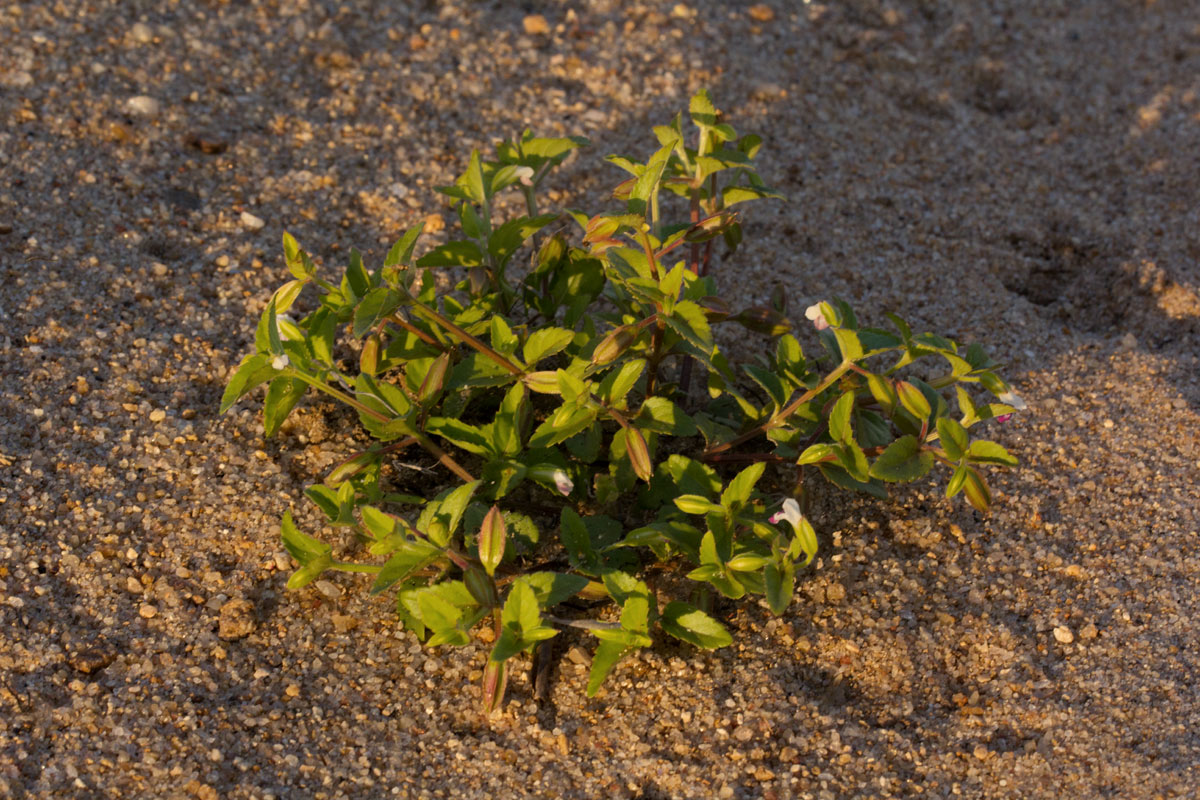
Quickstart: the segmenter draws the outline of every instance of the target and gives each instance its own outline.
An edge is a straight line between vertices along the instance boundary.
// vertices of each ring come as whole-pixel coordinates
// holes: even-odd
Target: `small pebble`
[[[156,99],[152,97],[144,95],[140,95],[129,98],[126,102],[125,107],[127,112],[136,116],[151,117],[155,117],[161,112],[161,103]]]
[[[140,581],[136,578],[131,576],[126,580],[126,589],[132,594],[140,595],[144,590],[144,588]]]
[[[774,9],[767,5],[761,3],[751,6],[747,11],[748,15],[754,20],[758,22],[771,22],[775,17]]]
[[[131,39],[136,42],[144,44],[149,43],[153,40],[153,31],[149,26],[142,22],[138,22],[131,27],[129,33]]]
[[[1057,641],[1064,644],[1068,644],[1074,641],[1074,635],[1068,626],[1059,626],[1053,629],[1054,636]]]
[[[1098,630],[1094,624],[1088,622],[1080,631],[1079,635],[1081,640],[1085,640],[1086,641],[1095,639],[1098,635]]]
[[[146,619],[150,619],[156,616],[158,612],[158,610],[156,606],[148,604],[143,604],[139,609],[140,616]]]
[[[161,409],[155,409],[150,413],[149,417],[150,421],[157,423],[163,421],[166,417],[166,412]]]
[[[314,587],[324,596],[331,599],[336,599],[341,596],[342,592],[338,586],[327,580],[319,580],[314,583]]]
[[[245,637],[254,632],[257,626],[255,618],[253,605],[245,599],[237,598],[228,601],[221,606],[218,618],[219,622],[218,634],[221,639],[228,640],[236,640]]]
[[[243,226],[249,230],[254,231],[261,230],[266,224],[264,220],[257,216],[249,212],[243,211],[240,216],[240,220]]]
[[[159,277],[163,277],[167,275],[169,271],[167,265],[161,262],[154,262],[151,266],[151,271],[154,276]]]
[[[550,27],[545,17],[540,14],[532,14],[523,18],[523,27],[526,34],[531,35],[544,35],[550,33]]]

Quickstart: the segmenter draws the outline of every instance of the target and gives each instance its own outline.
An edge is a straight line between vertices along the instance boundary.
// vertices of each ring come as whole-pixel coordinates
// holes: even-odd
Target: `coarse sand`
[[[0,8],[0,793],[16,798],[1026,798],[1179,798],[1200,796],[1200,562],[1198,549],[1200,370],[1200,18],[1196,4],[1169,0],[847,0],[805,3],[315,0],[20,0]],[[738,129],[763,135],[763,176],[791,199],[748,209],[745,247],[715,270],[734,305],[762,303],[781,285],[793,310],[836,294],[872,323],[894,310],[919,328],[986,343],[1030,408],[993,433],[1023,464],[991,473],[997,506],[987,517],[945,499],[937,482],[900,487],[886,504],[830,492],[816,511],[823,555],[798,584],[796,604],[778,620],[753,601],[720,606],[736,644],[709,654],[666,641],[622,663],[596,699],[584,697],[590,641],[564,633],[547,703],[537,705],[525,670],[514,676],[504,711],[486,722],[474,711],[485,646],[426,650],[400,628],[388,597],[371,598],[353,575],[288,593],[277,520],[289,508],[312,531],[318,519],[301,491],[351,450],[352,417],[310,400],[278,439],[264,442],[257,401],[217,417],[218,399],[273,289],[286,279],[278,241],[287,229],[331,272],[356,245],[373,264],[409,224],[453,224],[453,212],[432,187],[452,181],[471,149],[520,132],[588,136],[594,145],[550,180],[560,203],[599,210],[620,173],[598,159],[607,152],[650,153],[650,125],[665,122],[704,86]]]

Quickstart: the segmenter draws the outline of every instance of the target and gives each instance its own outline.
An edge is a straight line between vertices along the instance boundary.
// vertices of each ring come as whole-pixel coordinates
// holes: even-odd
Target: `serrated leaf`
[[[991,503],[991,493],[986,483],[980,474],[975,469],[965,466],[964,471],[963,489],[969,503],[980,512],[987,512]]]
[[[597,557],[592,545],[589,533],[581,518],[574,510],[565,506],[560,513],[560,540],[566,550],[572,566],[583,571],[591,571],[595,569],[597,562]]]
[[[258,386],[267,381],[278,372],[271,365],[271,356],[263,354],[251,354],[244,358],[223,392],[219,413],[225,413],[241,398]]]
[[[720,501],[725,510],[736,514],[749,502],[755,486],[765,470],[766,462],[757,462],[740,471],[730,482],[722,493]]]
[[[592,663],[586,692],[588,697],[594,697],[605,679],[612,669],[628,651],[633,648],[621,642],[611,641],[600,641],[592,658]]]
[[[967,432],[960,423],[947,417],[939,417],[937,421],[937,429],[940,440],[948,458],[954,461],[960,460],[966,452],[969,445],[969,438]]]
[[[317,558],[330,555],[333,549],[330,545],[301,532],[296,526],[289,510],[283,516],[281,520],[281,537],[283,545],[290,555],[300,563],[304,565]]]
[[[410,264],[415,246],[419,237],[424,229],[425,224],[423,220],[408,228],[400,239],[389,249],[384,261],[384,267],[390,267]]]
[[[537,572],[524,576],[527,582],[536,595],[538,604],[543,608],[550,608],[566,600],[582,591],[590,583],[587,578],[579,575],[549,572]]]
[[[264,436],[269,439],[275,435],[308,388],[306,383],[299,379],[282,376],[272,380],[269,386],[264,404]]]
[[[916,480],[929,472],[933,465],[934,459],[933,453],[921,450],[921,444],[914,436],[906,435],[897,439],[880,455],[870,469],[870,476],[891,482]]]
[[[920,422],[925,421],[932,412],[932,407],[922,391],[911,383],[906,381],[900,381],[895,386],[899,400],[902,406]]]
[[[379,287],[370,290],[355,308],[353,330],[354,338],[361,338],[372,330],[379,322],[392,314],[401,304],[400,294],[386,287]]]
[[[978,440],[971,443],[967,452],[968,459],[974,463],[986,463],[1014,467],[1018,465],[1018,460],[1014,457],[1002,446],[995,442],[984,440]]]
[[[853,439],[854,434],[851,422],[851,418],[855,403],[855,392],[851,390],[841,395],[831,411],[828,423],[830,435],[835,441],[845,443]]]
[[[686,603],[676,601],[666,605],[662,611],[659,623],[668,634],[701,648],[714,649],[727,646],[732,643],[732,637],[724,626],[706,613]]]
[[[406,540],[400,543],[378,574],[370,590],[372,595],[381,593],[394,584],[405,579],[415,572],[443,555],[440,550],[422,541]],[[429,625],[436,629],[437,625]]]
[[[478,428],[462,422],[458,419],[441,417],[431,417],[426,422],[425,430],[469,452],[480,454],[489,454],[491,450],[490,443],[482,431]]]
[[[573,340],[575,335],[573,331],[559,328],[543,328],[532,333],[524,344],[522,354],[527,368],[532,368],[540,361],[558,353],[567,347]]]
[[[657,433],[683,437],[696,435],[697,429],[694,421],[669,399],[657,396],[646,398],[635,421],[639,428]]]
[[[778,564],[771,562],[765,566],[763,575],[765,591],[765,598],[772,612],[777,615],[782,614],[791,603],[794,589],[794,567],[790,562],[781,568]]]
[[[485,261],[483,253],[475,243],[463,239],[446,243],[433,248],[417,260],[416,266],[423,268],[428,267],[477,267],[485,265]]]

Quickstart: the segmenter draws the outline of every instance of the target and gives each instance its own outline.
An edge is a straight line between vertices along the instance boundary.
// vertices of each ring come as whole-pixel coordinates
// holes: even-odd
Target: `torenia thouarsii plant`
[[[726,646],[732,636],[711,612],[713,591],[731,599],[759,594],[777,615],[790,605],[797,573],[814,559],[819,539],[802,512],[805,475],[818,473],[834,485],[884,498],[886,484],[922,479],[937,465],[950,471],[946,492],[986,511],[991,499],[982,468],[1017,463],[1003,447],[973,434],[1022,407],[981,347],[913,330],[892,314],[892,330],[861,326],[848,304],[835,299],[808,307],[803,336],[815,336],[820,353],[806,355],[786,315],[782,290],[770,307],[730,309],[711,273],[717,245],[732,253],[743,237],[738,212],[749,202],[778,197],[755,172],[760,138],[736,133],[701,90],[689,103],[694,132],[685,133],[683,115],[653,130],[659,145],[646,162],[611,155],[609,162],[629,174],[612,192],[620,208],[597,214],[539,210],[539,191],[548,173],[586,141],[524,136],[499,144],[493,161],[474,151],[456,184],[440,189],[456,203],[462,236],[417,254],[420,225],[408,230],[373,270],[353,251],[339,282],[327,281],[292,236],[284,235],[284,255],[292,278],[274,293],[256,329],[255,352],[245,358],[224,391],[222,410],[265,383],[264,432],[274,435],[302,396],[314,389],[352,408],[376,444],[350,456],[306,492],[332,527],[352,530],[361,546],[348,554],[298,529],[289,512],[282,519],[282,541],[299,566],[287,584],[297,590],[329,570],[369,574],[372,593],[393,593],[403,625],[430,646],[491,642],[481,698],[488,711],[502,700],[510,660],[571,626],[597,639],[587,691],[592,696],[624,654],[650,645],[657,630],[704,649]],[[733,324],[763,337],[758,357],[732,364],[714,343],[713,326]],[[395,491],[399,459],[424,462],[430,476],[422,495]],[[287,316],[305,289],[315,292],[320,305],[295,319]],[[453,290],[438,292],[435,269],[461,275]],[[930,361],[944,370],[924,381],[909,367]]]

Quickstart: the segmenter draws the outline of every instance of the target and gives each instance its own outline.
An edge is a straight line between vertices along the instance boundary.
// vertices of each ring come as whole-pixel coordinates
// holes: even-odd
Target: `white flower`
[[[574,484],[565,471],[560,469],[555,471],[553,477],[556,488],[562,495],[567,496],[574,490]]]
[[[829,325],[820,307],[821,303],[817,303],[808,307],[805,312],[805,317],[812,322],[814,326],[818,331],[827,329]]]
[[[803,517],[796,499],[789,498],[784,501],[782,510],[771,517],[769,521],[773,524],[778,524],[780,521],[787,520],[797,532]]]
[[[525,186],[532,186],[533,184],[532,177],[533,179],[534,172],[533,168],[528,166],[520,166],[515,169],[514,174],[518,178],[518,182]]]
[[[1011,391],[1006,391],[997,396],[1002,403],[1012,406],[1016,410],[1027,410],[1027,405],[1023,399]]]
[[[271,365],[273,369],[280,371],[284,370],[289,364],[289,360],[288,356],[284,354],[274,356],[272,360]]]
[[[564,496],[570,495],[574,488],[574,484],[566,471],[552,464],[539,464],[529,468],[528,475],[538,481],[544,483],[553,483],[556,490]]]

